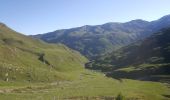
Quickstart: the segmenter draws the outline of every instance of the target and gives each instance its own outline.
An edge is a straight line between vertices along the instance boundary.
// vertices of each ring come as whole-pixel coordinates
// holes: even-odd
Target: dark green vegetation
[[[117,78],[127,78],[143,80],[148,80],[166,82],[170,82],[170,28],[166,28],[168,29],[163,29],[142,41],[137,42],[122,48],[107,55],[99,58],[95,61],[88,64],[87,63],[87,68],[99,70],[101,70],[106,73],[107,73],[108,76],[111,76]]]
[[[124,96],[120,93],[119,95],[118,93],[118,97],[117,95],[116,100],[125,100]]]
[[[91,59],[93,59],[97,56],[100,55],[104,55],[104,54],[118,49],[123,46],[127,45],[131,43],[142,39],[147,37],[151,35],[151,33],[155,32],[160,29],[162,28],[169,27],[170,25],[170,15],[166,16],[165,16],[158,20],[150,22],[142,20],[134,20],[129,22],[123,23],[107,23],[102,25],[90,26],[88,25],[80,27],[69,29],[58,30],[53,32],[32,36],[38,38],[39,38],[47,42],[52,43],[62,43],[73,49],[77,50],[78,51],[87,57]]]
[[[44,43],[44,42],[27,37],[16,32],[12,30],[5,25],[4,24],[0,24],[0,80],[11,81],[27,81],[32,82],[37,81],[46,82],[60,80],[68,80],[76,77],[76,74],[72,76],[71,76],[67,73],[75,72],[73,71],[78,72],[82,70],[83,70],[84,63],[88,60],[87,59],[79,54],[79,53],[70,49],[63,45],[59,44],[57,45]]]

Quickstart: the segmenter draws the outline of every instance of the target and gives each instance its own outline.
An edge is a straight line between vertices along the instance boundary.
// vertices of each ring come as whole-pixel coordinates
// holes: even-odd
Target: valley
[[[156,81],[169,83],[170,81],[170,63],[169,65],[170,57],[170,49],[169,51],[170,42],[169,37],[170,39],[170,30],[168,27],[167,29],[163,29],[154,34],[147,38],[142,41],[137,42],[130,45],[122,48],[117,51],[111,53],[107,55],[101,57],[92,62],[87,64],[86,68],[98,70],[100,70],[103,72],[107,73],[107,76],[110,76],[116,78],[126,78],[144,80]]]
[[[110,26],[105,25],[97,26],[98,28],[91,29],[88,25],[89,30],[82,33],[78,31],[69,33],[70,30],[58,30],[62,33],[48,33],[48,35],[63,35],[61,41],[59,42],[35,39],[35,37],[41,39],[39,35],[35,36],[26,36],[13,30],[3,23],[0,23],[0,100],[120,100],[118,98],[122,97],[122,100],[170,100],[170,68],[169,70],[170,62],[170,44],[169,37],[170,29],[168,28],[169,24],[167,24],[165,20],[169,19],[169,16],[165,16],[158,20],[152,22],[152,30],[144,30],[144,28],[149,28],[148,24],[149,22],[138,20],[128,22],[121,25],[117,23]],[[109,33],[105,32],[103,33],[110,34],[117,29],[124,30],[123,25],[128,26],[129,33],[123,33],[125,36],[119,38],[119,35],[114,37],[117,41],[107,47],[112,48],[101,53],[94,49],[100,50],[97,45],[102,45],[106,46],[108,45],[100,42],[94,43],[94,40],[90,47],[86,47],[80,50],[76,51],[77,49],[69,47],[66,42],[61,42],[67,40],[73,42],[68,35],[74,36],[73,41],[77,35],[82,36],[80,40],[87,40],[89,44],[89,39],[95,40],[95,38],[105,41],[105,35],[100,35],[104,32],[94,33],[102,27],[108,28],[112,26],[113,30]],[[81,50],[85,50],[85,52],[89,52],[88,50],[92,50],[92,52],[86,54],[81,52]],[[119,47],[113,50],[113,47],[118,44]],[[81,27],[79,31],[82,31],[84,27]],[[70,29],[75,31],[79,29],[75,28],[76,29]],[[90,36],[94,34],[94,39]],[[80,45],[73,45],[78,47]],[[138,29],[134,28],[135,25]],[[96,51],[96,54],[92,53]],[[127,44],[123,43],[127,42]],[[95,55],[88,55],[93,54]]]
[[[86,70],[84,70],[80,75],[81,78],[77,79],[73,81],[60,81],[49,83],[30,83],[6,82],[1,82],[0,85],[0,98],[4,100],[10,100],[8,99],[17,100],[68,100],[111,100],[109,99],[113,100],[120,92],[124,96],[129,100],[160,100],[164,99],[166,100],[170,99],[168,97],[170,94],[169,84],[161,83],[158,82],[140,81],[128,79],[122,79],[122,81],[117,80],[104,76],[104,74],[97,72]]]

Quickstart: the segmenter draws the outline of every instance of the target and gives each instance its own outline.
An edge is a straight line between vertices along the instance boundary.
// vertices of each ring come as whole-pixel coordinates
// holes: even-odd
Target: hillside
[[[107,73],[108,76],[111,76],[117,78],[130,78],[142,80],[148,80],[170,82],[170,34],[170,28],[166,29],[163,29],[142,41],[138,41],[137,43],[134,43],[109,54],[102,57],[101,57],[95,61],[88,64],[87,63],[87,68],[98,70],[102,70],[103,72]]]
[[[67,71],[68,72],[77,71],[81,71],[83,68],[85,62],[87,61],[85,57],[81,56],[77,51],[72,50],[65,46],[61,44],[55,44],[57,45],[52,44],[48,44],[39,40],[28,37],[16,32],[8,27],[4,24],[0,22],[0,80],[3,81],[27,81],[31,82],[38,81],[47,82],[45,81],[64,80],[68,80],[76,77],[74,76],[68,75]]]
[[[25,36],[14,31],[9,28],[4,24],[0,24],[0,99],[5,100],[109,100],[114,100],[120,93],[128,100],[163,100],[163,99],[168,100],[170,95],[169,83],[167,84],[156,82],[150,82],[142,81],[127,79],[121,79],[121,81],[110,78],[101,73],[84,69],[84,64],[88,60],[82,56],[77,52],[72,50],[65,46],[61,44],[50,44]]]
[[[151,35],[151,33],[158,31],[160,29],[170,26],[170,15],[167,15],[157,20],[153,21],[150,22],[138,19],[139,20],[133,20],[129,22],[123,23],[108,23],[101,25],[92,26],[88,25],[80,27],[70,29],[56,30],[56,31],[44,34],[41,34],[33,36],[33,37],[38,38],[50,43],[62,43],[73,49],[77,50],[78,51],[82,54],[91,59],[94,59],[96,56],[103,55],[114,50],[116,50],[123,46],[125,46],[136,41],[143,39]]]

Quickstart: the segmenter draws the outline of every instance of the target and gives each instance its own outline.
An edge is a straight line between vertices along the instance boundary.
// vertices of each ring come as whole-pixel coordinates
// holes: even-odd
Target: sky
[[[0,0],[0,21],[15,30],[19,32],[27,35],[36,34],[40,34],[49,32],[54,31],[60,29],[64,29],[82,26],[85,25],[96,25],[103,24],[109,22],[125,22],[136,19],[141,19],[149,21],[155,20],[165,15],[166,15],[170,14],[170,0]]]

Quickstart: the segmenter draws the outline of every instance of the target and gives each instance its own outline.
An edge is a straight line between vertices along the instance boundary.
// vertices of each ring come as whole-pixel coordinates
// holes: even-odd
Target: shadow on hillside
[[[161,96],[168,98],[170,98],[170,95],[166,95],[164,94]]]
[[[140,70],[135,70],[130,72],[122,71],[113,71],[106,74],[107,77],[111,77],[115,79],[121,80],[123,78],[127,79],[131,79],[143,81],[150,81],[157,82],[166,83],[170,84],[170,69],[169,65],[165,65],[167,66],[163,66],[159,68],[147,68]]]
[[[134,78],[136,77],[122,76],[110,75],[106,75],[106,76],[117,80],[121,82],[123,82],[122,78],[123,79],[130,79],[142,81],[146,81],[155,82],[159,82],[163,83],[170,84],[170,80],[169,77],[165,77],[153,76],[148,76],[138,77]],[[169,86],[169,85],[168,84],[168,86]]]
[[[166,83],[170,84],[170,64],[166,64],[156,67],[158,66],[154,67],[156,66],[145,67],[140,69],[138,67],[138,71],[137,69],[135,69],[131,71],[121,70],[117,70],[115,69],[110,71],[108,70],[97,69],[91,65],[89,64],[91,63],[89,63],[85,64],[86,67],[84,68],[91,70],[95,70],[101,72],[105,74],[105,76],[113,78],[119,80],[121,83],[122,81],[122,79],[131,79],[143,81],[150,81],[157,82]]]

